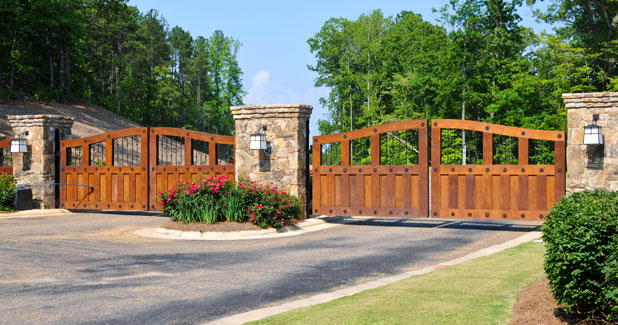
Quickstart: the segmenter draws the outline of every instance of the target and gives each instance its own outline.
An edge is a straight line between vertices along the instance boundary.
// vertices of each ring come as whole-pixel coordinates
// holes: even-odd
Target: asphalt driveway
[[[285,302],[434,264],[518,237],[524,232],[539,229],[535,225],[420,219],[371,219],[292,237],[231,241],[176,241],[144,238],[133,235],[135,230],[160,225],[168,220],[158,215],[144,214],[80,213],[66,215],[23,218],[0,218],[0,324],[129,323],[165,323],[194,324],[216,319],[229,315]]]

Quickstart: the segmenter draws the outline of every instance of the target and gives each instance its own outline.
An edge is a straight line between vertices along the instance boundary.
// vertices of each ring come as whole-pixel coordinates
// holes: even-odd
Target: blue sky
[[[326,109],[319,104],[319,98],[327,96],[329,89],[312,87],[317,75],[307,69],[307,65],[313,65],[315,61],[314,56],[310,53],[307,40],[318,32],[326,20],[332,17],[342,17],[355,20],[362,14],[381,9],[385,16],[393,16],[406,9],[421,15],[426,20],[436,24],[437,15],[432,14],[432,8],[439,8],[446,4],[445,0],[434,1],[394,0],[375,1],[357,0],[329,0],[296,1],[290,0],[235,1],[143,0],[130,0],[129,3],[144,13],[154,7],[167,21],[170,28],[177,25],[190,32],[193,37],[200,36],[208,37],[216,30],[221,30],[227,35],[238,39],[242,44],[238,55],[238,59],[243,72],[243,88],[247,93],[244,98],[245,104],[287,104],[296,103],[313,105],[314,109],[311,120],[311,135],[317,135],[317,120],[325,118]],[[536,24],[532,16],[532,9],[525,6],[520,11],[520,15],[523,19],[523,25],[532,27],[538,31],[549,28],[545,25]]]

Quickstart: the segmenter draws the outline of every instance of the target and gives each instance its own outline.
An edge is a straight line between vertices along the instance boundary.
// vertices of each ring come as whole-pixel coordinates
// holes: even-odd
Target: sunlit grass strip
[[[543,265],[544,245],[539,243],[526,243],[496,254],[453,266],[346,297],[321,304],[298,309],[263,319],[253,324],[425,324],[506,324],[511,316],[511,311],[520,290],[544,276]]]

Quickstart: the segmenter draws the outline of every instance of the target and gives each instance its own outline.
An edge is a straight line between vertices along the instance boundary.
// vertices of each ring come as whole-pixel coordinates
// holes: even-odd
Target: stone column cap
[[[74,118],[69,116],[62,115],[40,114],[34,115],[8,115],[7,119],[12,127],[44,126],[58,126],[71,127],[74,123]]]
[[[301,104],[271,104],[269,105],[255,105],[235,106],[231,106],[230,109],[235,120],[242,119],[265,118],[309,118],[313,108],[311,105]]]

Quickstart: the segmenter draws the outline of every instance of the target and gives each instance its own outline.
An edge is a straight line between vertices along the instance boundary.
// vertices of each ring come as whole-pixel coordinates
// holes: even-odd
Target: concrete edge
[[[279,229],[270,229],[232,232],[207,232],[183,231],[160,228],[146,228],[135,231],[134,235],[142,237],[160,239],[189,240],[235,240],[262,239],[294,236],[330,228],[343,224],[354,222],[352,219],[337,217],[318,217],[316,218],[311,218],[291,226],[287,226]]]
[[[204,324],[242,324],[246,322],[258,320],[267,317],[299,308],[326,302],[343,297],[352,295],[367,290],[376,288],[415,276],[428,273],[435,270],[455,265],[481,257],[488,256],[518,245],[541,238],[543,234],[539,231],[532,231],[511,240],[479,250],[461,257],[416,270],[410,271],[397,275],[371,281],[366,283],[334,291],[319,294],[306,298],[274,306],[258,309],[226,317],[209,322]]]
[[[0,214],[0,219],[18,218],[22,218],[42,216],[60,215],[65,214],[69,214],[73,213],[66,209],[38,209],[36,210],[24,210],[5,213]]]

